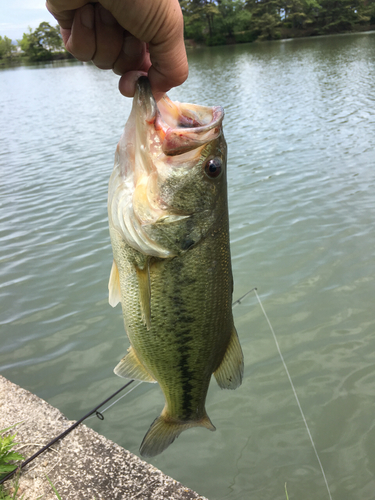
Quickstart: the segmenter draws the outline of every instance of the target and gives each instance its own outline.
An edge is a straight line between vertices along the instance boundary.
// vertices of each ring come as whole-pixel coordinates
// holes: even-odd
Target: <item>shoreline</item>
[[[23,468],[19,478],[19,493],[26,500],[35,500],[42,496],[43,500],[56,500],[56,496],[47,479],[47,475],[63,500],[150,500],[207,500],[207,499],[168,476],[158,469],[83,424],[81,424],[63,438]],[[74,423],[66,418],[59,410],[34,394],[22,388],[0,375],[0,430],[19,422],[9,433],[17,433],[15,451],[19,451],[27,459]],[[5,489],[11,489],[13,478],[4,483]]]
[[[344,31],[335,33],[317,34],[313,33],[312,30],[294,30],[286,28],[281,29],[281,37],[272,39],[271,40],[258,38],[252,41],[248,41],[242,42],[236,41],[232,38],[227,37],[227,43],[214,45],[206,44],[202,44],[192,39],[185,39],[185,47],[187,51],[211,47],[220,47],[232,45],[240,45],[258,43],[290,41],[296,39],[314,39],[324,37],[328,37],[371,33],[375,31],[375,25],[367,25],[369,26],[358,27],[358,29]],[[10,60],[6,60],[0,59],[0,70],[24,66],[55,63],[60,64],[71,62],[75,63],[82,62],[70,55],[63,57],[59,55],[51,59],[45,59],[36,61],[32,61],[22,56],[15,56]]]
[[[185,39],[185,46],[187,50],[192,50],[210,47],[219,47],[231,45],[240,45],[257,43],[278,42],[297,39],[315,39],[323,37],[329,37],[360,34],[367,34],[375,31],[375,25],[367,25],[369,26],[359,27],[362,29],[349,30],[340,32],[320,34],[315,34],[310,30],[306,30],[304,31],[288,29],[287,28],[281,29],[281,37],[268,40],[269,39],[260,39],[258,38],[253,41],[241,42],[237,42],[232,39],[225,44],[211,45],[198,43],[191,39]]]

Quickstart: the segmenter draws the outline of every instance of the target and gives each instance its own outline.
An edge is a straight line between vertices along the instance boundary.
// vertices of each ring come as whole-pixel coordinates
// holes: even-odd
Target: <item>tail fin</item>
[[[193,427],[204,427],[212,431],[216,430],[206,413],[203,418],[197,421],[182,422],[177,420],[173,420],[164,415],[165,411],[163,411],[161,415],[152,423],[142,442],[140,449],[140,454],[144,457],[153,457],[163,452],[183,431]]]

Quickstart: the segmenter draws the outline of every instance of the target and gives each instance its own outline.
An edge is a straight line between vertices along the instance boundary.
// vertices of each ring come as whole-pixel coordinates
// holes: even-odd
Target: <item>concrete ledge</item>
[[[24,495],[24,500],[35,500],[40,496],[44,500],[56,500],[56,497],[46,478],[47,473],[63,500],[208,500],[187,488],[123,448],[81,424],[62,440],[56,443],[48,450],[26,466],[21,475],[19,493]],[[17,449],[28,458],[75,422],[70,421],[57,409],[35,395],[12,383],[0,375],[0,430],[17,422],[23,421],[17,428]],[[9,481],[6,486],[11,486]]]

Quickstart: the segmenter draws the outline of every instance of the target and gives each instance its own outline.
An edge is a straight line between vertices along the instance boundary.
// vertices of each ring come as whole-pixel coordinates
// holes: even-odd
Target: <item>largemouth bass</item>
[[[140,448],[141,455],[148,457],[157,455],[167,448],[182,431],[195,426],[216,430],[205,411],[205,400],[212,373],[221,388],[235,389],[242,383],[243,357],[232,315],[232,299],[233,283],[230,256],[226,169],[226,143],[222,131],[223,109],[172,102],[166,95],[156,105],[147,77],[138,80],[131,113],[116,151],[114,169],[109,182],[108,208],[110,233],[114,258],[109,283],[109,302],[113,307],[121,301],[125,327],[131,345],[127,354],[115,368],[115,373],[122,377],[159,383],[165,397],[165,407],[146,434]]]

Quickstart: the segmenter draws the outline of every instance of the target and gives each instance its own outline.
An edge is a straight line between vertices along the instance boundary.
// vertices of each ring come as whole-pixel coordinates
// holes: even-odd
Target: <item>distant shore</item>
[[[22,54],[17,54],[6,58],[0,59],[0,69],[3,68],[3,69],[13,67],[27,65],[45,63],[67,61],[77,61],[76,58],[66,51],[54,54],[49,58],[45,58],[38,60],[33,60],[26,56]]]
[[[0,59],[0,69],[4,69],[14,67],[25,65],[67,61],[78,61],[70,54],[65,50],[55,54],[50,58],[45,58],[38,60],[33,60],[22,54],[16,54],[10,58],[6,58]],[[280,38],[272,41],[299,38],[310,38],[320,36],[328,36],[352,34],[375,31],[375,25],[368,25],[366,26],[359,26],[354,29],[340,32],[321,34],[316,33],[314,29],[307,29],[303,30],[299,29],[283,28],[280,29]],[[193,49],[211,46],[229,45],[259,42],[270,41],[257,38],[253,40],[247,40],[246,37],[247,32],[242,32],[234,35],[234,37],[226,37],[226,44],[208,44],[197,42],[193,39],[185,39],[185,43],[186,49]],[[243,39],[236,39],[236,35],[242,35]]]
[[[375,31],[375,25],[367,25],[365,26],[358,26],[351,30],[346,30],[338,32],[324,33],[317,33],[315,28],[305,29],[280,28],[280,37],[273,40],[268,40],[256,38],[252,40],[241,41],[236,39],[236,35],[245,35],[250,32],[243,32],[235,34],[233,37],[226,37],[226,44],[218,44],[215,46],[224,45],[230,45],[246,43],[274,41],[298,38],[311,38],[321,36],[328,36],[352,34]],[[193,39],[185,39],[185,45],[187,49],[192,49],[206,47],[211,45],[203,43],[197,42]]]

